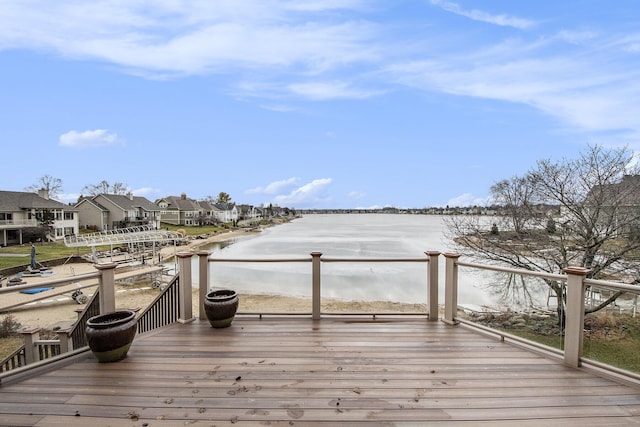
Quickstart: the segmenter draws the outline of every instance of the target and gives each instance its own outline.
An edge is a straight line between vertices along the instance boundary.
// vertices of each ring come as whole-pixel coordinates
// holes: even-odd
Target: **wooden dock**
[[[103,365],[87,354],[52,370],[0,386],[0,425],[90,427],[113,426],[162,427],[175,426],[425,426],[626,426],[640,423],[640,389],[600,377],[584,369],[571,369],[559,362],[460,326],[450,326],[416,317],[326,317],[316,322],[306,317],[274,317],[238,316],[229,329],[212,329],[206,321],[176,324],[137,337],[126,360]]]

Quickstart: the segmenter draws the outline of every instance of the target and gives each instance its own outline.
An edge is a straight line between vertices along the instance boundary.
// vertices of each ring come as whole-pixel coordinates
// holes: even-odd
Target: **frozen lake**
[[[241,238],[227,246],[213,246],[209,248],[214,258],[303,258],[315,251],[322,252],[324,257],[361,258],[425,258],[424,252],[433,250],[444,252],[455,250],[453,244],[446,239],[443,217],[427,215],[338,214],[332,215],[308,215],[289,223],[265,229],[262,233]],[[322,296],[333,298],[364,301],[426,302],[426,263],[322,263]],[[231,288],[241,292],[278,294],[307,297],[311,295],[311,263],[231,263],[218,262],[209,264],[213,287]],[[499,298],[491,293],[486,285],[493,279],[490,274],[479,272],[468,274],[460,272],[459,303],[477,306],[500,306]],[[444,301],[444,259],[440,259],[440,304]]]

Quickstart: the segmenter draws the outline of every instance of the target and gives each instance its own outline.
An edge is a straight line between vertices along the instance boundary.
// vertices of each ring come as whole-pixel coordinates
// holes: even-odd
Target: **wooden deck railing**
[[[321,252],[312,252],[308,258],[277,258],[255,259],[209,258],[209,252],[199,252],[200,261],[199,265],[200,303],[200,318],[204,320],[203,300],[209,285],[209,270],[206,263],[230,262],[235,263],[267,263],[294,262],[311,263],[312,291],[312,310],[311,314],[313,319],[320,319],[322,315],[321,306],[321,280],[322,276],[321,263],[420,263],[427,264],[428,270],[426,279],[427,298],[426,302],[428,319],[434,321],[438,319],[438,258],[441,252],[433,251],[425,252],[426,257],[414,258],[351,258],[323,257]]]
[[[564,362],[569,366],[577,367],[582,365],[582,343],[584,323],[585,291],[586,286],[599,286],[617,290],[639,292],[639,287],[619,283],[586,279],[587,270],[579,268],[569,268],[564,270],[563,274],[554,274],[463,262],[457,254],[444,253],[445,273],[444,315],[441,320],[450,325],[456,325],[462,321],[458,317],[458,271],[460,267],[518,274],[562,282],[566,285],[566,306],[563,353]],[[217,257],[210,257],[210,252],[202,251],[197,253],[198,260],[199,312],[200,319],[206,319],[203,307],[204,299],[211,283],[209,275],[209,263],[229,262],[234,263],[256,263],[302,262],[310,264],[312,310],[310,314],[313,319],[321,319],[323,314],[321,310],[322,278],[322,263],[380,262],[425,263],[428,267],[426,278],[427,299],[426,303],[428,308],[425,313],[430,321],[438,320],[438,284],[439,278],[438,263],[441,253],[436,251],[425,252],[426,257],[414,258],[339,258],[329,257],[323,258],[321,252],[312,252],[309,257],[254,259],[233,259]],[[190,252],[181,252],[176,255],[179,262],[179,274],[172,282],[139,317],[139,329],[141,333],[174,322],[186,323],[194,320],[192,309],[192,274],[191,261],[194,254]],[[115,310],[114,270],[116,264],[95,266],[100,272],[100,287],[98,300],[101,313]],[[20,364],[19,352],[12,356],[12,361],[3,362],[3,367]],[[26,356],[28,360],[30,344],[26,343]],[[537,345],[530,341],[529,345]]]

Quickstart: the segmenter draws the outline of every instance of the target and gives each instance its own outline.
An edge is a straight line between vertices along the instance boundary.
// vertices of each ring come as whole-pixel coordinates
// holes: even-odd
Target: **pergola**
[[[93,233],[69,236],[64,236],[64,242],[67,247],[91,247],[95,257],[95,248],[98,246],[109,246],[112,250],[114,246],[125,245],[133,246],[139,244],[154,243],[152,246],[155,255],[155,243],[170,242],[175,242],[184,238],[184,236],[181,232],[158,229],[147,225]]]

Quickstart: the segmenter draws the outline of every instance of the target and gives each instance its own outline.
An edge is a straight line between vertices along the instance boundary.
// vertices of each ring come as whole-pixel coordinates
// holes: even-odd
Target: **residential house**
[[[214,213],[220,222],[227,223],[237,223],[239,216],[237,207],[235,203],[218,203],[213,206],[217,209]]]
[[[46,190],[41,190],[37,193],[9,191],[0,191],[0,245],[4,246],[27,243],[24,238],[29,229],[34,229],[40,226],[47,217],[52,219],[52,231],[46,236],[51,240],[58,240],[63,239],[65,235],[73,235],[78,234],[78,214],[75,208],[49,198]]]
[[[624,175],[619,183],[596,185],[589,192],[585,199],[585,207],[590,211],[590,215],[597,215],[597,220],[601,226],[622,234],[633,233],[640,234],[640,175]],[[563,210],[565,217],[569,213]]]
[[[206,200],[201,200],[197,202],[199,204],[201,211],[200,221],[200,225],[210,225],[219,222],[218,215],[218,210],[213,204]]]
[[[190,226],[199,226],[201,217],[203,214],[203,210],[198,201],[188,198],[186,194],[182,193],[179,197],[173,196],[169,196],[159,199],[155,202],[161,210],[162,221],[168,224]]]
[[[248,223],[254,223],[259,222],[262,218],[262,214],[260,210],[254,206],[250,205],[243,204],[241,205],[237,205],[236,207],[238,211],[238,216],[239,220],[244,221]]]
[[[95,196],[82,198],[76,205],[80,218],[79,223],[81,228],[88,228],[103,231],[145,225],[156,229],[160,229],[161,209],[159,206],[145,198],[130,193],[126,195],[108,194],[100,194]]]

